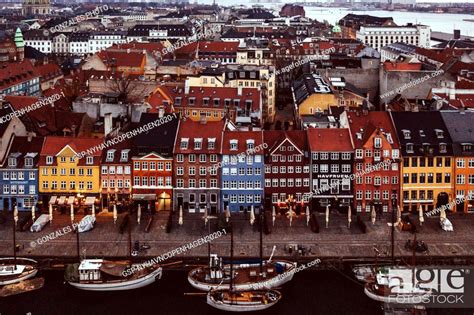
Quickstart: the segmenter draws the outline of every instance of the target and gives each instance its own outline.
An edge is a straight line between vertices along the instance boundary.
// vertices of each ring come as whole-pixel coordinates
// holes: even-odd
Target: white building
[[[114,44],[121,44],[127,42],[125,34],[119,33],[115,33],[106,32],[100,33],[91,34],[88,41],[89,53],[93,54],[102,50],[110,47]]]
[[[430,38],[431,32],[429,26],[419,25],[408,25],[406,26],[361,26],[356,35],[356,38],[365,44],[379,51],[385,46],[393,43],[400,42],[426,48],[430,48]]]

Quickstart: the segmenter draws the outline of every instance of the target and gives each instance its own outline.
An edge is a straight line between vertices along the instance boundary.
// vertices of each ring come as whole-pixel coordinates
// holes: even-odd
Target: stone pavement
[[[347,218],[345,214],[331,213],[329,227],[325,227],[325,213],[318,215],[320,233],[313,233],[306,224],[306,217],[302,215],[293,219],[291,228],[287,218],[278,215],[271,233],[263,236],[264,256],[269,256],[276,245],[274,256],[278,257],[295,258],[295,252],[289,253],[288,248],[291,244],[305,246],[307,260],[317,258],[334,258],[347,260],[374,259],[374,245],[379,250],[381,257],[390,257],[391,245],[391,229],[387,224],[390,215],[379,216],[373,226],[368,213],[361,215],[367,226],[367,233],[363,234],[356,225],[354,216],[351,228],[347,228]],[[138,241],[142,244],[150,244],[150,248],[139,256],[154,257],[200,238],[208,234],[209,226],[205,227],[202,214],[185,214],[182,227],[177,224],[177,215],[174,214],[172,232],[167,234],[165,230],[168,212],[156,213],[149,233],[145,232],[147,221],[147,214],[143,215],[140,226],[136,220],[136,214],[132,215],[131,237],[133,242]],[[448,218],[453,222],[455,232],[446,232],[441,230],[438,217],[426,218],[417,235],[417,240],[423,240],[429,247],[429,253],[416,254],[422,256],[453,258],[474,257],[474,238],[471,233],[474,222],[474,214],[448,214]],[[21,247],[17,255],[31,257],[75,258],[77,251],[75,233],[68,233],[39,245],[37,240],[48,234],[60,231],[71,222],[68,214],[55,213],[53,224],[46,226],[40,233],[32,233],[28,231],[16,233],[17,244]],[[112,213],[98,213],[96,227],[91,231],[80,234],[80,243],[81,253],[89,257],[127,257],[129,238],[126,230],[123,234],[119,233],[119,219],[114,226]],[[259,233],[255,223],[252,227],[246,214],[231,214],[234,228],[234,252],[236,257],[259,257]],[[7,223],[0,225],[0,256],[12,256],[12,218]],[[413,239],[413,234],[395,229],[395,256],[409,258],[413,253],[404,249],[405,240]],[[211,251],[220,255],[229,256],[230,237],[228,233],[212,242]],[[175,259],[197,257],[206,258],[208,253],[207,245],[203,245],[178,255]],[[218,230],[216,219],[211,219],[211,233]],[[83,215],[76,215],[76,223]]]

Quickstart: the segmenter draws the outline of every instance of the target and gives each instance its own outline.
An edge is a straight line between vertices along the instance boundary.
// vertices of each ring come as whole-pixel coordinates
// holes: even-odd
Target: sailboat
[[[162,274],[162,267],[157,264],[148,265],[145,267],[143,263],[131,263],[131,240],[130,221],[129,223],[129,260],[119,261],[111,261],[103,259],[80,259],[79,250],[79,234],[76,229],[77,250],[80,263],[67,265],[65,272],[65,280],[71,285],[79,289],[94,291],[115,291],[135,289],[146,286],[161,278]]]
[[[16,227],[18,220],[18,211],[15,205],[13,213],[14,222],[13,227],[13,257],[0,258],[0,286],[13,284],[35,277],[38,271],[37,261],[27,258],[16,258]]]
[[[236,290],[233,285],[234,281],[233,258],[233,230],[231,224],[231,248],[230,277],[230,282],[229,289],[225,289],[211,290],[207,295],[207,304],[215,308],[226,311],[240,312],[264,310],[276,304],[280,300],[282,296],[280,292],[276,290]]]
[[[269,289],[279,287],[292,280],[297,264],[286,260],[271,261],[271,258],[267,261],[263,261],[262,252],[263,247],[262,240],[263,227],[260,228],[260,258],[259,262],[249,262],[233,263],[233,269],[236,270],[233,280],[234,289],[238,290]],[[224,264],[222,259],[215,254],[209,254],[209,265],[195,268],[188,273],[188,282],[195,288],[202,291],[207,291],[219,288],[225,289],[229,289],[231,280],[230,273],[230,264]],[[278,277],[283,274],[287,275],[283,277]]]
[[[420,281],[415,284],[416,265],[415,258],[415,250],[413,250],[413,259],[412,268],[386,267],[377,268],[374,281],[370,281],[365,284],[364,291],[367,296],[372,299],[380,302],[392,304],[403,304],[412,305],[419,304],[427,299],[431,296],[432,292],[431,288],[422,287],[418,286],[424,282]],[[416,233],[415,235],[415,243],[416,241]],[[403,281],[409,279],[411,281]]]

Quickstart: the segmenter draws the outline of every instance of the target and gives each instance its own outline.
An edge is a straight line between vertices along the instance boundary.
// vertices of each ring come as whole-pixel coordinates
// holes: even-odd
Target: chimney
[[[460,39],[461,38],[461,34],[459,29],[454,29],[453,39],[456,40]]]
[[[240,86],[238,86],[238,91],[237,92],[238,96],[242,96],[242,87]]]
[[[27,135],[27,141],[30,142],[31,142],[33,137],[33,133],[29,132]]]
[[[163,118],[164,116],[165,111],[164,106],[160,106],[158,111],[159,117],[159,118]]]

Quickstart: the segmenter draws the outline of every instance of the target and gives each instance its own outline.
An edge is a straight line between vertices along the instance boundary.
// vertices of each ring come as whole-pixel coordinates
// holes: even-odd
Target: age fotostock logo
[[[412,269],[408,268],[390,268],[388,275],[392,292],[397,292],[397,294],[392,296],[400,303],[404,303],[404,299],[412,298],[416,304],[422,304],[427,307],[446,308],[467,308],[474,307],[474,280],[471,275],[473,271],[466,267],[425,267]],[[429,294],[421,294],[422,291]]]

